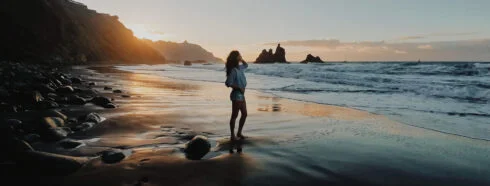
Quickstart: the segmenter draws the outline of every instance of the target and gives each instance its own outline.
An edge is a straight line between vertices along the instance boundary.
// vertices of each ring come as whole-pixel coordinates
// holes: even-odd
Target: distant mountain
[[[223,62],[223,60],[214,56],[211,52],[209,52],[200,46],[200,45],[189,43],[185,41],[182,43],[171,42],[165,41],[158,41],[144,40],[144,42],[151,46],[162,54],[170,62],[192,61],[195,62]]]
[[[39,62],[56,62],[69,63],[103,61],[142,63],[161,63],[166,60],[161,54],[133,35],[132,31],[128,29],[119,21],[117,16],[102,14],[88,8],[83,4],[69,0],[0,0],[0,20],[2,24],[0,31],[0,60],[28,61]]]

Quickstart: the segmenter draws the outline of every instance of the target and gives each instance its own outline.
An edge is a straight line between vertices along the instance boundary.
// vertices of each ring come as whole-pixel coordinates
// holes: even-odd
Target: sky
[[[289,61],[299,61],[304,59],[308,53],[318,56],[327,61],[415,61],[419,59],[424,61],[490,61],[490,0],[484,0],[137,0],[76,0],[100,12],[119,16],[120,21],[133,31],[137,37],[158,40],[181,42],[186,41],[199,44],[220,58],[225,58],[230,51],[235,49],[241,52],[245,60],[254,61],[262,49],[275,48],[278,42],[286,49],[286,56]]]

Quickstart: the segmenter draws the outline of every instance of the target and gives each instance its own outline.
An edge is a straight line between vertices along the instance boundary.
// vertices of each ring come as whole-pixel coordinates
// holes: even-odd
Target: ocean
[[[474,62],[347,62],[343,63],[305,64],[250,64],[246,72],[248,83],[247,89],[253,89],[285,98],[303,101],[354,108],[382,115],[404,124],[441,132],[478,139],[490,140],[490,67],[490,63]],[[118,69],[179,79],[220,83],[224,86],[225,74],[224,64],[194,64],[190,66],[177,65],[173,64],[157,65],[118,66]]]

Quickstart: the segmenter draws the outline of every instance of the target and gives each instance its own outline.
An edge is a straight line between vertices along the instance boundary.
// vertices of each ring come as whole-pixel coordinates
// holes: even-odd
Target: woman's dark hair
[[[234,50],[232,51],[231,51],[227,58],[226,65],[226,74],[227,76],[232,72],[233,68],[239,67],[238,66],[239,62],[238,60],[238,56],[240,56],[240,53],[238,51]]]

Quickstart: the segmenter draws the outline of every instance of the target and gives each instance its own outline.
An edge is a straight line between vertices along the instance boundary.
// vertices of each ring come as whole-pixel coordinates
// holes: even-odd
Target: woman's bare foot
[[[241,134],[237,134],[237,138],[242,140],[247,138],[247,137]]]

